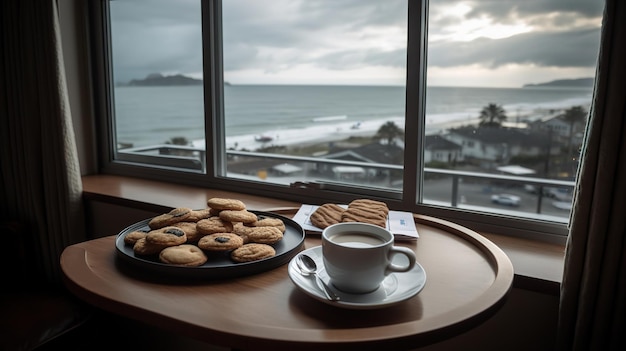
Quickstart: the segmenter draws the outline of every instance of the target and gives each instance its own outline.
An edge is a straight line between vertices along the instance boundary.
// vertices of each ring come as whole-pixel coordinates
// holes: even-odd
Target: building
[[[477,164],[486,169],[492,169],[502,164],[508,164],[512,157],[519,156],[538,156],[547,154],[549,150],[551,155],[558,155],[560,152],[560,145],[548,138],[545,132],[531,132],[527,130],[521,130],[514,128],[501,128],[466,126],[448,130],[445,136],[447,140],[462,146],[461,160]]]
[[[426,135],[424,139],[424,163],[427,164],[431,162],[440,162],[448,164],[454,164],[458,161],[463,161],[463,147],[455,142],[451,141],[440,135]]]

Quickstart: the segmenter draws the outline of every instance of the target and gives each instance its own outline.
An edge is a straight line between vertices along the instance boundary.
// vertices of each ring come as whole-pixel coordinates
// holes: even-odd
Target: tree
[[[480,118],[479,126],[500,127],[507,118],[505,110],[500,106],[494,103],[490,103],[482,109],[480,113],[479,120]]]
[[[380,127],[376,134],[374,138],[378,140],[386,140],[388,145],[392,145],[395,144],[395,138],[404,138],[404,131],[400,128],[392,121],[388,121]]]
[[[171,148],[167,148],[160,151],[163,154],[183,156],[189,156],[194,152],[187,150],[183,150],[174,148],[170,149]],[[165,144],[170,145],[177,145],[186,146],[190,145],[189,141],[184,137],[173,137],[168,141],[165,142]]]
[[[572,157],[572,149],[573,137],[576,125],[580,123],[584,123],[587,117],[587,113],[582,106],[573,106],[566,110],[560,117],[564,120],[568,122],[570,126],[569,130],[568,143],[568,151],[567,155]]]
[[[190,144],[188,140],[184,137],[173,137],[168,141],[166,141],[166,144],[178,145],[182,145],[186,146]]]

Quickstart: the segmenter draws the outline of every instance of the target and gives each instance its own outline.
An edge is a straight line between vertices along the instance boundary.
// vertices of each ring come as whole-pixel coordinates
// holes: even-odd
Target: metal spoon
[[[323,287],[324,292],[327,298],[332,301],[337,301],[341,299],[337,296],[321,278],[317,275],[317,266],[314,260],[309,256],[305,254],[299,254],[296,260],[296,263],[302,274],[307,275],[311,275],[315,277],[317,281],[319,281]]]

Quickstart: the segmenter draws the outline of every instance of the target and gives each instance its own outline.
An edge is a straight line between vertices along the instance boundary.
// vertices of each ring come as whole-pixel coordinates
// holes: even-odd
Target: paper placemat
[[[386,228],[393,233],[397,240],[415,240],[419,238],[412,213],[399,211],[389,211],[388,215]],[[320,206],[307,204],[303,204],[293,218],[294,221],[301,225],[307,234],[321,234],[323,230],[311,224],[310,215]],[[349,207],[346,205],[338,205],[344,208]]]

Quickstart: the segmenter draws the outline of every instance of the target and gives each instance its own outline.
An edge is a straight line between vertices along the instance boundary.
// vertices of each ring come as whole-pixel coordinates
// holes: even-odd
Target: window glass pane
[[[421,29],[420,18],[408,18],[408,0],[389,1],[225,0],[215,3],[221,12],[201,19],[201,1],[141,0],[109,1],[112,87],[112,136],[116,168],[133,175],[148,176],[125,162],[198,173],[210,172],[206,178],[187,174],[172,181],[211,181],[246,192],[278,191],[286,197],[314,193],[271,186],[322,181],[335,192],[326,192],[330,201],[355,195],[388,197],[404,208],[504,228],[512,225],[542,232],[560,231],[568,220],[582,134],[590,103],[598,46],[603,1],[474,1],[436,0],[429,1],[426,91],[412,91],[406,96],[407,77],[420,77],[406,68],[407,44],[419,45],[420,39],[407,43],[407,23]],[[206,95],[217,98],[218,115],[204,109],[202,44],[219,43],[217,62],[223,76],[223,88]],[[413,112],[421,93],[425,93],[425,116],[408,115],[411,127],[424,117],[423,128],[405,131],[406,101]],[[206,169],[205,139],[217,152],[209,158],[217,164]],[[222,146],[204,134],[206,124],[224,128],[215,131]],[[408,159],[422,160],[425,166],[416,176],[414,164],[404,166],[405,152]],[[202,21],[208,24],[220,15],[222,28],[206,25],[203,39]],[[162,179],[165,173],[149,168],[150,175]],[[410,81],[410,90],[421,86],[421,82]],[[520,217],[550,222],[519,221]],[[405,150],[407,144],[425,148]],[[422,5],[411,1],[411,11]],[[410,192],[402,195],[403,183]],[[422,69],[412,61],[411,69]],[[420,50],[412,46],[411,55]]]
[[[202,75],[202,41],[200,0],[172,1],[120,0],[110,2],[111,40],[114,93],[114,111],[115,121],[114,136],[117,147],[116,159],[144,162],[156,165],[203,171],[204,127],[204,112]]]
[[[230,154],[226,168],[228,177],[252,179],[264,182],[287,184],[297,181],[315,181],[319,180],[387,187],[402,183],[404,131],[407,27],[407,1],[399,1],[278,1],[224,0],[222,4],[223,36],[224,97],[226,148]],[[239,152],[261,152],[268,157],[248,156]],[[378,167],[382,164],[389,164],[395,167]]]
[[[603,1],[565,1],[553,0],[531,1],[478,1],[430,0],[429,13],[426,122],[423,156],[426,168],[424,175],[424,203],[562,222],[568,221],[582,137],[590,104],[598,50]],[[460,171],[453,174],[444,170]]]

